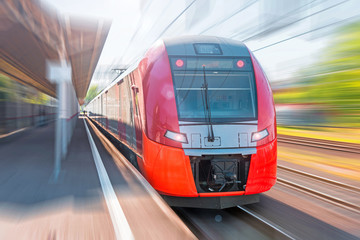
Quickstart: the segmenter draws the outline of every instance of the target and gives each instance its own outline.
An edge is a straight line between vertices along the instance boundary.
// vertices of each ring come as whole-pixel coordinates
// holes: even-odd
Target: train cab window
[[[207,115],[206,108],[210,111],[212,122],[232,122],[250,120],[257,120],[257,102],[255,81],[250,59],[244,58],[240,60],[231,58],[202,58],[188,57],[183,59],[175,57],[170,59],[172,70],[179,120],[184,121],[196,121],[200,122],[205,121]],[[179,64],[179,59],[184,62]]]

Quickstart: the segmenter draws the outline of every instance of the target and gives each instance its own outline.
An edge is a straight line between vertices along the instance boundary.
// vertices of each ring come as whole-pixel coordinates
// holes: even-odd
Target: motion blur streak
[[[58,59],[58,49],[68,49],[67,61],[71,62],[73,84],[80,104],[88,104],[144,54],[158,38],[168,38],[186,35],[207,35],[243,41],[261,65],[270,83],[275,104],[277,129],[274,125],[273,133],[278,135],[278,158],[272,155],[270,163],[278,162],[278,168],[273,164],[271,171],[281,179],[360,206],[358,192],[354,193],[307,178],[310,175],[342,183],[356,188],[360,188],[360,170],[359,153],[348,149],[360,149],[360,11],[358,0],[307,0],[299,1],[277,0],[135,0],[131,1],[103,0],[76,1],[72,0],[1,0],[0,5],[0,239],[112,239],[116,237],[101,189],[89,146],[83,147],[81,138],[87,140],[84,126],[78,124],[57,184],[49,181],[53,167],[54,143],[54,123],[57,109],[56,86],[46,79],[45,61]],[[356,239],[360,239],[360,219],[358,213],[338,207],[283,184],[275,184],[270,191],[262,193],[260,203],[246,206],[299,239]],[[136,237],[146,236],[149,229],[181,239],[181,231],[176,235],[166,223],[170,222],[143,194],[144,190],[136,186],[137,192],[133,196],[126,192],[118,198]],[[206,232],[216,231],[222,239],[234,239],[234,229],[246,234],[251,224],[242,224],[232,210],[216,212],[220,215],[225,212],[222,222],[214,221],[213,211],[195,209],[197,215],[210,225]],[[140,89],[129,85],[130,91],[108,91],[122,101],[131,100],[134,106],[145,99],[131,97]],[[112,183],[114,178],[128,177],[125,170],[116,175],[109,166],[107,170]],[[260,231],[259,235],[241,235],[241,237],[270,239],[275,236]],[[116,125],[104,119],[104,125],[117,130],[127,129],[127,125]],[[126,111],[116,106],[107,98],[110,107],[106,114]],[[133,139],[135,147],[139,142],[130,134],[119,135],[120,139]],[[92,21],[83,21],[85,17],[100,19],[91,27]],[[297,173],[283,170],[288,168],[307,173],[302,176]],[[275,177],[262,179],[271,185],[276,181]],[[163,123],[168,125],[168,116],[177,112],[169,111]],[[265,169],[268,162],[257,161]],[[161,224],[153,220],[157,217],[162,220]],[[157,150],[149,145],[149,152]],[[138,115],[137,109],[130,114]],[[140,213],[145,213],[148,218],[143,217]],[[105,156],[101,155],[106,166]],[[143,122],[131,122],[138,125]]]
[[[115,193],[100,156],[90,132],[86,123],[83,118],[83,122],[85,126],[90,145],[94,160],[97,170],[102,188],[104,195],[109,211],[113,224],[117,239],[135,239],[132,233],[123,211],[118,201]]]

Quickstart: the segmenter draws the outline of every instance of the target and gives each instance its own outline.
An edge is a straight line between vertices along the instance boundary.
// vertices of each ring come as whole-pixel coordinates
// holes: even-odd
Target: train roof
[[[218,44],[221,49],[221,54],[217,54],[216,56],[244,57],[250,57],[250,53],[246,46],[242,42],[226,38],[217,37],[213,36],[207,36],[195,35],[193,36],[186,36],[171,38],[166,38],[161,40],[164,44],[166,48],[168,55],[178,55],[195,56],[199,56],[194,46],[197,44]],[[87,104],[91,103],[101,95],[124,78],[126,76],[130,73],[137,68],[139,63],[142,58],[139,58],[136,63],[132,65],[124,72],[119,76],[108,86],[104,89],[93,99]],[[205,56],[214,56],[215,55],[210,54],[199,54]]]
[[[206,56],[216,55],[219,56],[242,57],[250,57],[249,51],[245,45],[242,42],[230,39],[211,36],[182,36],[184,37],[169,38],[163,40],[167,50],[168,55],[178,55],[197,56],[201,55]],[[206,52],[198,52],[197,45],[202,46],[200,45],[212,47],[212,45],[216,47],[220,47],[220,53],[216,54],[210,53],[210,51]]]

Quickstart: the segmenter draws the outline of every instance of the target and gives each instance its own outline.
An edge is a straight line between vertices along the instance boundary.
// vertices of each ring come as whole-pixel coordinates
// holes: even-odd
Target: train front
[[[153,175],[149,180],[152,184],[172,206],[180,206],[214,208],[224,208],[257,202],[259,198],[257,194],[268,190],[275,184],[277,155],[275,112],[271,90],[267,80],[258,62],[244,45],[240,42],[218,38],[201,37],[195,38],[190,37],[181,39],[164,41],[170,65],[175,105],[176,124],[169,125],[163,129],[163,136],[166,140],[158,153]]]

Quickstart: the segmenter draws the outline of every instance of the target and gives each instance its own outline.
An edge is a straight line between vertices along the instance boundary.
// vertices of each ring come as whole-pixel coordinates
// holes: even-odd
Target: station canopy
[[[30,85],[43,92],[51,96],[56,97],[56,85],[50,82],[46,77],[46,60],[59,61],[61,57],[71,64],[73,85],[80,105],[85,97],[93,74],[110,28],[111,23],[101,20],[94,20],[82,19],[61,15],[52,9],[46,7],[38,0],[1,0],[0,5],[0,73],[25,84]]]

